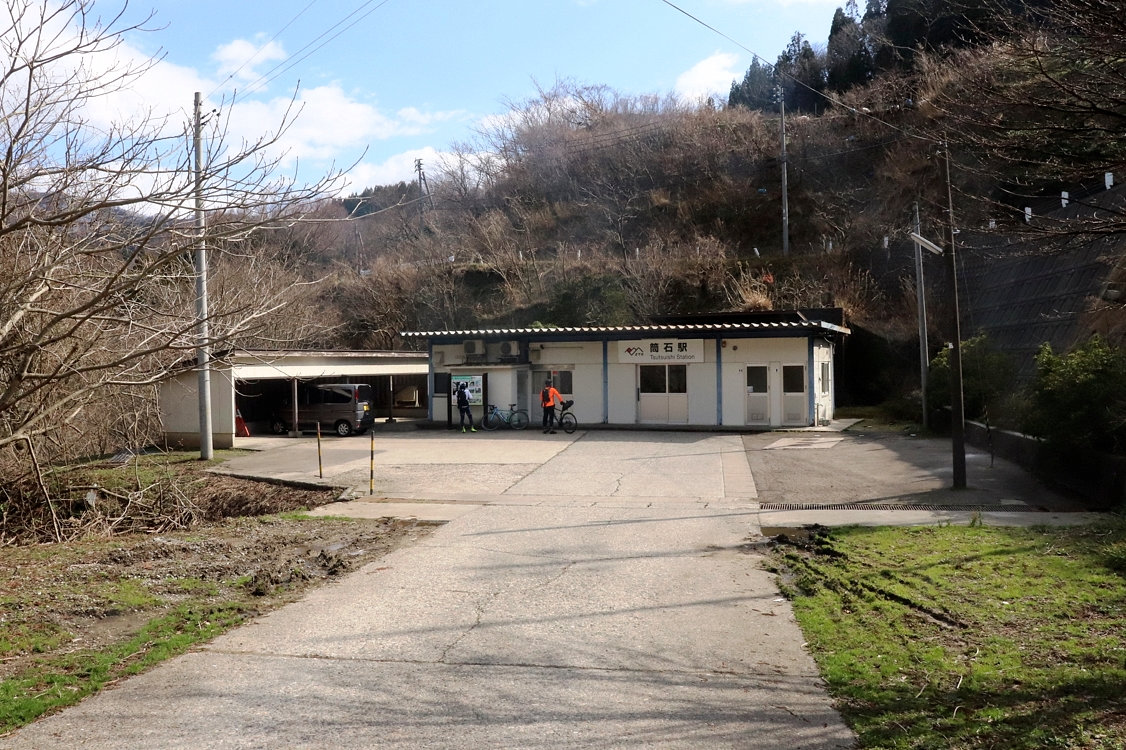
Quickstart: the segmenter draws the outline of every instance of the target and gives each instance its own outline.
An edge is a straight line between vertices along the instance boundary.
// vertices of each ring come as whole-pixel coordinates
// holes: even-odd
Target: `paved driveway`
[[[645,748],[845,748],[854,743],[823,689],[791,611],[751,545],[764,521],[788,523],[809,510],[771,511],[773,504],[850,501],[886,506],[905,500],[994,505],[1005,518],[1078,519],[1073,513],[1010,513],[1051,502],[1010,466],[991,467],[975,453],[967,492],[944,490],[944,443],[817,433],[774,435],[594,431],[570,436],[535,433],[455,434],[440,432],[393,433],[376,438],[375,495],[365,496],[373,462],[368,438],[334,439],[323,444],[324,481],[318,475],[315,442],[276,441],[277,448],[229,462],[233,471],[349,486],[354,498],[317,511],[366,515],[429,513],[450,520],[434,534],[203,647],[0,741],[0,748],[394,747]],[[879,509],[852,512],[854,520],[942,512]]]
[[[1019,467],[970,447],[966,450],[968,489],[952,490],[950,441],[883,433],[804,431],[747,434],[695,432],[592,431],[543,436],[539,431],[465,434],[445,431],[416,431],[323,441],[323,478],[319,477],[315,439],[255,438],[265,451],[229,461],[225,469],[237,473],[316,482],[344,488],[353,502],[332,504],[319,512],[364,515],[405,513],[445,520],[466,511],[465,503],[602,505],[643,504],[683,501],[706,504],[732,502],[755,515],[751,531],[811,523],[884,525],[959,522],[980,518],[996,524],[1045,524],[1086,522],[1095,516],[1074,513],[1074,503],[1042,486]]]

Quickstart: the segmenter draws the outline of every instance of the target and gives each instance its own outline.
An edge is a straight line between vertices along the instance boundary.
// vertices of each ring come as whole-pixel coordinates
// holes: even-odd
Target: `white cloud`
[[[287,55],[281,45],[271,40],[263,44],[241,39],[237,39],[219,46],[211,55],[212,59],[218,63],[218,74],[225,79],[233,79],[244,82],[253,82],[263,74],[257,68],[272,62],[286,59]]]
[[[411,134],[428,132],[436,125],[453,120],[466,120],[471,117],[467,112],[458,110],[431,112],[424,112],[412,107],[399,109],[396,114],[403,127],[412,127],[417,129]]]
[[[260,137],[266,128],[276,129],[289,115],[289,124],[278,140],[278,154],[284,152],[283,163],[289,164],[298,159],[304,166],[311,162],[313,166],[335,163],[336,168],[348,168],[371,142],[430,132],[435,124],[448,120],[465,117],[461,112],[423,112],[413,108],[403,109],[389,116],[374,106],[351,97],[336,84],[300,90],[296,102],[280,96],[265,100],[237,100],[230,112],[229,123],[231,135],[251,140]]]
[[[401,182],[410,182],[416,178],[415,161],[420,158],[428,175],[428,182],[432,182],[437,173],[438,166],[447,155],[430,147],[408,151],[392,156],[381,163],[361,162],[351,169],[346,176],[346,184],[341,195],[359,192],[365,188],[380,185],[389,185]]]
[[[471,115],[462,111],[431,111],[410,107],[388,112],[332,83],[297,91],[297,99],[258,92],[224,97],[219,93],[225,85],[198,70],[153,57],[125,39],[111,50],[89,55],[66,57],[54,64],[60,79],[73,75],[80,64],[85,75],[111,77],[123,69],[144,69],[144,74],[125,79],[121,87],[82,101],[80,115],[92,137],[117,132],[120,123],[132,123],[155,140],[153,147],[164,150],[163,168],[174,168],[187,160],[194,91],[204,93],[204,113],[219,110],[212,120],[225,130],[223,137],[227,152],[242,151],[247,145],[271,138],[288,119],[288,126],[262,156],[278,159],[282,168],[291,172],[299,164],[299,182],[316,182],[331,169],[354,168],[347,180],[357,188],[412,179],[414,159],[421,158],[436,170],[440,154],[433,148],[405,152],[378,164],[359,162],[369,145],[395,138],[433,133],[446,122],[468,120]],[[238,40],[219,47],[213,56],[223,74],[242,80],[252,78],[254,67],[283,58],[285,52],[275,45]],[[60,23],[50,31],[59,47],[77,38],[77,31]],[[141,189],[156,177],[138,176],[136,188]],[[19,95],[17,91],[3,91],[0,100]],[[208,127],[205,137],[214,139],[215,131]]]
[[[732,81],[743,77],[745,71],[739,69],[740,59],[737,54],[718,52],[698,63],[677,78],[674,90],[680,99],[693,103],[698,102],[710,96],[716,96],[726,100]]]

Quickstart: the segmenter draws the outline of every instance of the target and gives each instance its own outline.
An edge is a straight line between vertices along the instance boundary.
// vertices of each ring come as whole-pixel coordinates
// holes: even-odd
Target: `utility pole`
[[[783,235],[782,239],[783,255],[788,257],[789,249],[789,221],[788,202],[787,145],[785,121],[784,90],[779,86],[779,97],[781,120],[781,175],[782,197],[782,219]]]
[[[957,489],[966,489],[966,476],[963,387],[960,334],[960,315],[956,255],[954,212],[950,166],[950,149],[948,141],[944,138],[945,173],[948,203],[948,250],[946,254],[950,279],[951,301],[953,308],[953,338],[950,362],[951,374],[952,432],[953,487]]]
[[[914,243],[917,284],[917,302],[919,337],[922,420],[923,429],[928,428],[927,382],[929,371],[929,350],[927,332],[927,325],[922,247]],[[914,203],[914,230],[916,234],[921,234],[921,228],[918,203]]]
[[[415,164],[419,193],[418,203],[419,219],[419,229],[420,235],[424,230],[424,213],[427,202],[432,206],[429,190],[422,164],[422,159],[416,159]]]
[[[197,354],[200,444],[200,460],[211,460],[213,456],[213,437],[211,413],[209,331],[207,287],[207,263],[205,233],[205,224],[202,189],[202,149],[201,92],[194,92],[194,136],[193,140],[195,167],[195,214],[197,238],[195,256],[197,331]]]

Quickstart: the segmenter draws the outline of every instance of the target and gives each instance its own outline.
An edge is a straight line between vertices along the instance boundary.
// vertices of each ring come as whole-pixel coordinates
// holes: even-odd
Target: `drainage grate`
[[[1033,511],[1038,512],[1044,509],[1022,505],[1018,506],[1008,505],[935,504],[873,503],[850,503],[828,504],[806,503],[761,503],[760,510],[912,510],[935,511],[1017,511],[1026,512]]]

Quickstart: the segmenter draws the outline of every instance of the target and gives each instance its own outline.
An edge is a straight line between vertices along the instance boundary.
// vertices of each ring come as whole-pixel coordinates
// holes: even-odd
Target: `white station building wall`
[[[807,425],[833,418],[833,343],[803,336],[790,338],[692,339],[664,338],[594,341],[530,341],[527,363],[500,364],[487,357],[481,364],[466,356],[461,343],[435,344],[432,348],[432,372],[457,375],[487,374],[488,401],[505,409],[511,403],[528,410],[534,423],[540,417],[538,394],[547,373],[569,373],[570,391],[562,394],[576,401],[572,410],[580,424],[681,424],[701,426],[736,426],[758,428]],[[431,418],[438,419],[447,412],[447,394],[434,393]],[[483,415],[484,404],[474,408],[475,418]]]

